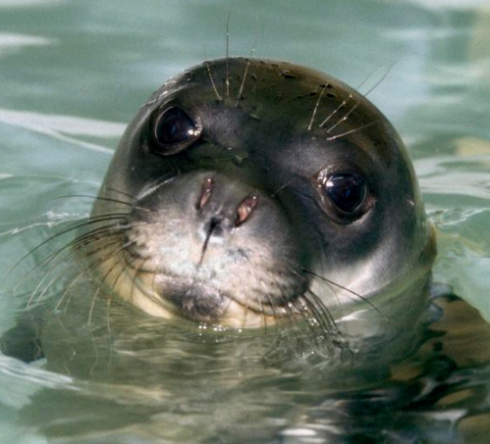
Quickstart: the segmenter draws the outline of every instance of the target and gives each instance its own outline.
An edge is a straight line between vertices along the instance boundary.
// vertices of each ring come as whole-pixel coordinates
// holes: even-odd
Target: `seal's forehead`
[[[256,117],[269,121],[277,121],[279,116],[283,121],[305,122],[309,131],[317,128],[329,130],[334,124],[336,128],[348,118],[350,126],[360,127],[382,116],[380,112],[364,97],[352,88],[340,81],[319,71],[285,62],[268,60],[239,58],[230,58],[209,61],[189,69],[168,81],[151,99],[149,104],[161,105],[175,99],[184,103],[188,102],[194,105],[201,103],[209,108],[213,103],[221,108],[240,108]]]
[[[242,110],[245,114],[268,123],[281,122],[286,126],[294,125],[296,131],[302,128],[309,131],[324,127],[328,129],[331,125],[325,126],[329,120],[335,121],[341,114],[349,111],[348,107],[355,108],[356,112],[350,112],[349,120],[353,125],[358,119],[361,125],[366,113],[364,109],[366,100],[354,90],[341,82],[318,71],[285,62],[238,58],[231,58],[206,62],[194,67],[171,79],[158,91],[153,95],[147,105],[164,106],[174,101],[182,106],[194,108],[202,106],[208,109],[215,107],[222,111],[226,109]]]
[[[186,85],[203,88],[212,92],[218,100],[235,99],[241,100],[249,95],[265,94],[267,98],[270,94],[278,100],[285,99],[300,99],[307,96],[315,96],[326,87],[331,88],[342,83],[318,71],[285,62],[268,60],[239,58],[231,58],[205,62],[184,72],[170,81],[166,85],[168,91]]]
[[[220,132],[245,118],[254,122],[253,127],[256,132],[266,130],[266,134],[284,137],[314,137],[325,147],[356,146],[367,149],[370,155],[389,162],[394,154],[393,149],[398,143],[393,144],[394,130],[379,110],[363,96],[352,88],[338,80],[321,72],[286,62],[243,58],[230,58],[205,62],[187,70],[170,80],[152,96],[147,106],[158,108],[174,105],[181,106],[189,112],[200,113],[204,123],[211,125],[218,121]],[[210,122],[206,122],[206,115],[214,115]],[[236,118],[230,119],[230,114]]]

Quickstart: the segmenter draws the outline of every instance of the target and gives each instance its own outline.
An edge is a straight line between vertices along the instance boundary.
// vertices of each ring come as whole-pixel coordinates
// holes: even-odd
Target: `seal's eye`
[[[159,154],[167,155],[174,154],[186,148],[192,142],[199,138],[202,131],[201,125],[195,121],[184,111],[180,108],[176,107],[172,107],[165,110],[156,120],[154,128],[154,135],[158,148]]]
[[[354,213],[361,208],[366,198],[367,192],[367,188],[365,180],[361,175],[353,173],[336,173],[330,175],[324,174],[320,174],[318,180],[322,193],[333,205],[341,213],[346,214],[350,214]]]

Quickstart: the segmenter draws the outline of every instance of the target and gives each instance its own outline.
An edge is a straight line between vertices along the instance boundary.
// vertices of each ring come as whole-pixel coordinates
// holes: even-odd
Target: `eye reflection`
[[[335,207],[345,213],[352,213],[360,207],[364,201],[367,191],[366,183],[363,177],[354,173],[336,173],[331,175],[322,177],[320,179],[320,185],[325,196],[332,202]]]
[[[202,129],[200,125],[193,120],[185,111],[178,107],[172,107],[164,111],[157,119],[154,130],[154,134],[160,153],[165,155],[175,153],[186,147],[186,143],[191,142],[199,137]]]

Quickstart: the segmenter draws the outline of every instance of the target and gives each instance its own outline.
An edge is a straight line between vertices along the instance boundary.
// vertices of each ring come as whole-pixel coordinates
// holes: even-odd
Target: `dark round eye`
[[[335,206],[338,209],[345,213],[351,213],[358,209],[362,204],[366,196],[366,184],[364,178],[358,174],[350,173],[339,173],[330,175],[321,179],[321,186],[325,194]]]
[[[162,154],[167,155],[176,153],[187,147],[189,143],[195,140],[200,136],[202,128],[200,124],[195,122],[187,113],[180,108],[176,107],[171,107],[166,110],[157,118],[154,130],[155,139],[160,148],[159,151]]]

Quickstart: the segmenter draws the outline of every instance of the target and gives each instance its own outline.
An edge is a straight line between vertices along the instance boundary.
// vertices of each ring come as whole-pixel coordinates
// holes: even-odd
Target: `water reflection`
[[[41,374],[42,387],[20,411],[20,422],[60,441],[76,438],[75,442],[117,442],[126,435],[139,442],[170,443],[200,442],[253,443],[331,443],[404,443],[409,442],[460,443],[463,435],[472,435],[474,439],[465,442],[485,442],[475,438],[488,419],[489,397],[490,328],[471,307],[458,298],[447,294],[447,287],[434,289],[434,299],[428,310],[430,321],[419,349],[405,359],[391,362],[381,351],[359,366],[355,356],[348,360],[321,348],[305,336],[303,343],[287,332],[204,333],[196,328],[184,328],[130,312],[130,308],[100,302],[91,325],[86,322],[88,309],[86,301],[71,300],[67,312],[52,315],[43,336],[48,361],[45,365],[53,374],[51,383]],[[53,375],[70,375],[70,379]]]

